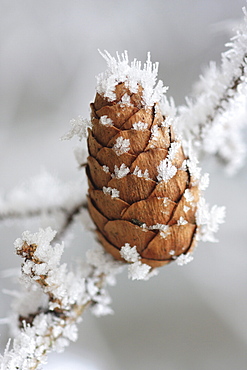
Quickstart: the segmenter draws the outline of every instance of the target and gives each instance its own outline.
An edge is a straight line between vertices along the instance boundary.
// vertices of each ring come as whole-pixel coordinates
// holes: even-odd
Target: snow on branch
[[[227,172],[232,173],[242,165],[246,150],[242,138],[242,129],[247,120],[246,117],[247,111],[246,104],[247,82],[247,15],[245,7],[244,10],[244,21],[238,28],[235,35],[227,45],[228,50],[222,54],[221,66],[218,68],[215,63],[211,62],[208,69],[201,78],[195,89],[194,99],[187,99],[187,106],[183,106],[179,108],[178,126],[183,132],[185,138],[191,141],[199,154],[211,154],[215,155],[225,163]]]
[[[68,270],[66,264],[61,264],[60,260],[63,252],[63,244],[51,245],[56,233],[50,227],[33,234],[27,231],[23,233],[22,238],[17,239],[15,243],[16,253],[23,258],[21,283],[26,287],[25,293],[21,294],[15,303],[15,315],[9,319],[15,334],[11,349],[9,342],[4,353],[0,358],[0,370],[7,370],[17,369],[28,370],[37,369],[46,362],[47,354],[52,351],[62,351],[72,341],[77,340],[77,325],[81,320],[81,315],[86,307],[91,306],[93,313],[99,316],[113,312],[109,306],[111,300],[105,288],[106,284],[114,284],[115,275],[121,271],[123,265],[115,260],[101,249],[88,251],[87,262],[77,273]]]
[[[86,207],[86,200],[83,194],[82,186],[81,182],[77,182],[63,183],[48,173],[44,172],[39,175],[4,194],[0,194],[0,224],[8,224],[22,219],[33,218],[41,218],[44,220],[52,220],[57,230],[58,230],[56,238],[57,240],[64,235],[64,233],[73,221],[75,216],[81,213]]]

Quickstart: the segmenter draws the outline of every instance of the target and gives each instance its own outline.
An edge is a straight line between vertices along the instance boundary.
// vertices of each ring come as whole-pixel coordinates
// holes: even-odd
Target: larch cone
[[[176,136],[168,116],[162,114],[158,99],[148,106],[145,101],[146,87],[142,77],[134,88],[130,88],[129,77],[115,79],[115,84],[110,94],[106,94],[99,89],[91,106],[91,126],[88,130],[88,150],[87,173],[89,186],[88,197],[88,208],[92,219],[96,226],[98,239],[106,250],[119,260],[123,260],[120,253],[121,248],[127,243],[131,246],[136,246],[142,262],[154,267],[159,267],[173,261],[182,255],[187,255],[192,252],[195,244],[197,230],[196,213],[199,196],[198,184],[192,175],[180,141]]]

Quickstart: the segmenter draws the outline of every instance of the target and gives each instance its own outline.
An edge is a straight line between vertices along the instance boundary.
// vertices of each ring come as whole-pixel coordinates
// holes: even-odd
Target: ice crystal
[[[63,135],[61,139],[64,140],[68,140],[74,137],[74,136],[78,136],[81,141],[83,137],[84,138],[87,137],[87,129],[91,127],[91,122],[87,119],[84,118],[80,116],[79,116],[75,119],[70,120],[71,129],[70,130],[67,134]]]
[[[246,150],[243,140],[242,130],[246,122],[246,114],[247,106],[246,95],[247,87],[246,72],[247,28],[247,17],[245,8],[244,7],[245,21],[236,29],[236,34],[227,45],[228,50],[222,54],[221,66],[217,67],[215,63],[211,62],[208,68],[201,77],[194,90],[194,97],[187,99],[187,106],[180,107],[179,111],[178,124],[183,131],[183,137],[192,142],[192,144],[199,154],[207,154],[214,155],[224,163],[227,172],[232,173],[242,166],[244,158],[246,154]]]
[[[162,238],[166,238],[169,234],[170,236],[170,229],[169,225],[161,224],[154,224],[156,225],[152,225],[148,227],[145,224],[145,228],[149,229],[150,230],[158,230],[160,231],[160,235]]]
[[[159,181],[163,181],[167,182],[176,174],[177,170],[177,168],[173,165],[172,164],[170,160],[166,158],[166,159],[160,161],[160,163],[158,167],[157,168],[158,172],[157,179]]]
[[[120,253],[121,257],[125,259],[129,263],[128,268],[128,277],[133,280],[147,280],[151,277],[156,275],[157,274],[156,270],[151,271],[150,272],[151,268],[150,266],[146,264],[141,262],[141,258],[138,252],[137,251],[136,246],[131,247],[129,243],[125,243],[125,245],[120,249]]]
[[[206,203],[205,198],[201,197],[198,204],[196,214],[196,223],[200,226],[198,235],[196,239],[204,241],[217,242],[214,234],[218,231],[220,224],[224,223],[225,215],[225,207],[220,207],[215,205],[210,209],[208,204]]]
[[[105,115],[101,116],[99,121],[102,125],[109,126],[113,126],[113,122],[111,118],[110,118]]]
[[[102,189],[105,195],[106,194],[111,195],[112,198],[119,197],[119,191],[117,189],[109,187],[103,187],[103,189]]]
[[[139,253],[137,251],[136,246],[131,247],[129,243],[125,243],[125,245],[121,248],[120,253],[122,258],[123,258],[128,262],[133,262],[131,263],[137,262],[140,258]]]
[[[102,168],[105,173],[109,173],[110,171],[109,172],[109,167],[105,165],[103,165]]]
[[[193,260],[194,259],[191,253],[186,253],[188,254],[182,254],[175,259],[176,262],[178,266],[182,266],[187,264]]]
[[[194,197],[190,190],[188,189],[186,189],[184,193],[184,198],[185,196],[186,201],[190,203],[194,201]]]
[[[158,139],[159,135],[159,129],[158,125],[153,125],[155,126],[152,126],[151,130],[151,134],[150,141],[154,141]]]
[[[137,176],[138,177],[143,177],[147,179],[149,178],[149,173],[147,169],[146,169],[143,174],[142,170],[137,166],[136,166],[133,172],[133,174]]]
[[[122,107],[126,106],[130,106],[131,105],[130,100],[130,96],[126,93],[122,96],[121,101],[121,103],[120,103]]]
[[[113,149],[118,156],[122,155],[123,154],[128,152],[130,148],[130,143],[129,139],[125,139],[121,136],[117,138],[115,143],[113,147]]]
[[[184,204],[183,210],[186,214],[190,209],[190,207],[189,207],[185,205]]]
[[[132,127],[132,129],[137,130],[138,130],[142,131],[147,129],[148,127],[148,123],[143,122],[139,121],[141,122],[135,122]]]
[[[187,221],[182,217],[182,216],[178,219],[177,224],[180,225],[185,225],[189,222]]]
[[[106,61],[108,66],[107,70],[97,76],[97,92],[112,101],[116,99],[115,90],[116,85],[123,82],[129,89],[131,93],[136,93],[138,89],[138,85],[142,86],[143,89],[142,94],[143,104],[147,106],[153,106],[156,102],[160,101],[163,94],[167,91],[167,87],[164,87],[162,82],[160,80],[156,85],[158,70],[158,63],[152,63],[150,57],[150,53],[148,53],[147,60],[142,69],[141,67],[141,63],[135,59],[129,64],[128,54],[126,50],[121,56],[117,52],[117,58],[112,57],[107,51],[101,54]]]
[[[42,172],[41,174],[22,183],[17,187],[4,194],[0,194],[0,222],[12,222],[17,219],[28,219],[32,217],[42,217],[45,226],[50,225],[57,229],[59,233],[63,230],[66,223],[67,215],[72,213],[80,209],[85,201],[85,195],[82,194],[82,185],[79,181],[74,182],[64,183],[57,178],[46,172]],[[71,223],[73,222],[74,218],[71,218]]]
[[[168,153],[167,159],[171,161],[173,161],[175,158],[177,154],[179,149],[181,146],[181,142],[174,142],[172,143],[171,143]]]
[[[114,168],[114,172],[113,177],[120,178],[122,178],[126,176],[130,171],[130,170],[124,163],[122,164],[121,165],[119,169],[115,164]]]
[[[199,189],[201,190],[205,190],[209,185],[209,175],[210,174],[206,173],[202,175],[199,182]]]
[[[46,361],[47,354],[52,350],[61,351],[72,341],[77,340],[78,333],[77,324],[81,321],[80,315],[86,306],[90,304],[93,312],[96,316],[112,313],[112,309],[108,306],[111,300],[105,288],[105,284],[113,284],[115,275],[121,271],[123,264],[114,260],[112,256],[105,252],[101,248],[96,251],[88,251],[86,268],[76,274],[67,270],[66,264],[59,264],[63,248],[60,244],[50,245],[56,234],[50,227],[33,234],[27,231],[22,234],[22,238],[17,239],[15,243],[17,253],[25,260],[22,266],[22,280],[30,290],[17,296],[14,308],[16,312],[16,320],[10,320],[15,332],[12,348],[7,345],[4,355],[0,357],[0,369],[18,369],[28,370],[37,368]],[[20,324],[18,318],[22,317],[22,329],[18,328]],[[25,323],[28,318],[32,320],[31,324]]]

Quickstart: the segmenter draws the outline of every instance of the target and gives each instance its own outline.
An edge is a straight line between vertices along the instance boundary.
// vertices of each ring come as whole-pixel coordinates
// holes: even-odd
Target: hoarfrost
[[[177,223],[179,226],[184,225],[185,225],[189,222],[187,221],[181,216],[178,220]]]
[[[204,241],[217,242],[218,240],[216,239],[214,234],[218,231],[220,224],[224,223],[225,217],[225,207],[223,206],[220,207],[215,205],[210,210],[208,205],[205,200],[205,198],[201,197],[198,204],[196,214],[196,223],[200,226],[198,235],[196,239]]]
[[[167,159],[171,161],[173,161],[175,158],[177,154],[179,149],[181,146],[181,142],[174,142],[172,143],[171,143],[168,153]]]
[[[188,254],[182,254],[175,259],[175,263],[176,262],[178,266],[182,266],[187,264],[193,260],[194,258],[191,253],[186,253]]]
[[[109,172],[109,167],[105,165],[103,165],[102,168],[105,173],[109,173],[110,171]]]
[[[113,149],[118,156],[122,155],[123,154],[128,152],[130,148],[130,143],[129,139],[125,139],[121,136],[117,138],[115,143],[113,147]]]
[[[119,197],[119,193],[120,194],[118,190],[114,188],[108,187],[103,187],[103,189],[102,189],[105,195],[106,194],[111,195],[112,199],[113,198]]]
[[[130,171],[130,170],[124,163],[122,164],[121,165],[119,169],[115,164],[114,169],[114,175],[113,173],[112,177],[121,178],[125,177]]]
[[[172,164],[170,160],[166,158],[167,159],[162,160],[157,168],[158,172],[157,179],[159,182],[162,181],[168,182],[176,173],[177,172],[177,168],[173,165]]]
[[[120,249],[120,253],[121,257],[125,259],[129,263],[128,268],[128,277],[133,280],[147,280],[151,277],[156,275],[157,273],[155,269],[151,271],[151,267],[148,265],[141,262],[141,258],[138,252],[137,251],[136,246],[132,247],[131,247],[129,243],[125,243],[125,245]]]
[[[80,116],[77,117],[77,118],[70,120],[71,129],[70,130],[67,134],[63,135],[61,139],[64,140],[68,140],[74,137],[74,136],[78,136],[80,140],[87,137],[87,131],[91,126],[91,122],[87,119],[84,118]]]
[[[194,201],[194,197],[190,190],[188,189],[186,189],[184,193],[184,198],[185,196],[186,201],[190,203]]]
[[[143,177],[147,179],[149,179],[149,173],[147,169],[146,169],[143,174],[142,170],[137,166],[136,166],[133,172],[133,174],[137,176],[138,177]]]
[[[140,122],[142,121],[133,123],[132,129],[137,130],[138,130],[142,131],[147,129],[148,127],[148,123],[144,122]]]
[[[141,69],[141,63],[135,59],[129,64],[128,53],[126,51],[120,55],[117,52],[117,58],[112,57],[106,50],[104,53],[100,52],[100,53],[107,62],[108,68],[105,72],[98,75],[97,78],[97,92],[112,101],[116,99],[115,90],[116,85],[123,82],[129,89],[131,93],[137,93],[139,84],[143,88],[142,93],[143,104],[146,106],[153,106],[156,102],[160,101],[163,94],[167,92],[167,87],[163,86],[162,80],[156,84],[158,71],[158,63],[152,63],[150,57],[150,53],[148,53],[146,62]]]
[[[101,116],[99,121],[102,125],[109,126],[113,126],[113,122],[112,119],[107,116],[108,115],[105,115]]]

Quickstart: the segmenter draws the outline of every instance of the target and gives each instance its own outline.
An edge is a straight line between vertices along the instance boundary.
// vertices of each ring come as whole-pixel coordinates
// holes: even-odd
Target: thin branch
[[[200,81],[196,86],[195,99],[187,99],[187,105],[179,108],[178,126],[183,132],[183,136],[192,143],[194,147],[200,155],[207,154],[214,155],[223,160],[228,170],[233,172],[239,168],[243,162],[245,151],[245,146],[243,142],[241,129],[246,122],[246,103],[247,81],[247,70],[246,66],[247,58],[247,18],[245,9],[244,8],[245,19],[244,23],[240,25],[236,32],[236,36],[226,45],[230,48],[223,54],[220,68],[216,67],[215,63],[211,63],[207,71],[201,77]]]
[[[22,265],[22,281],[28,289],[25,294],[20,295],[19,300],[16,304],[16,333],[11,350],[7,345],[4,355],[0,357],[0,369],[9,370],[15,369],[30,370],[38,369],[46,360],[47,354],[52,351],[60,351],[72,341],[77,340],[77,325],[84,310],[90,306],[97,316],[113,312],[109,306],[110,298],[104,287],[114,280],[116,274],[122,271],[122,264],[116,261],[108,254],[104,252],[102,248],[89,251],[87,255],[88,260],[84,267],[76,273],[67,270],[66,264],[60,264],[60,260],[63,250],[63,245],[56,244],[52,246],[50,241],[54,242],[55,232],[48,228],[33,234],[25,231],[20,239],[15,242],[16,253],[22,257],[24,261]],[[13,318],[11,321],[13,326]]]

